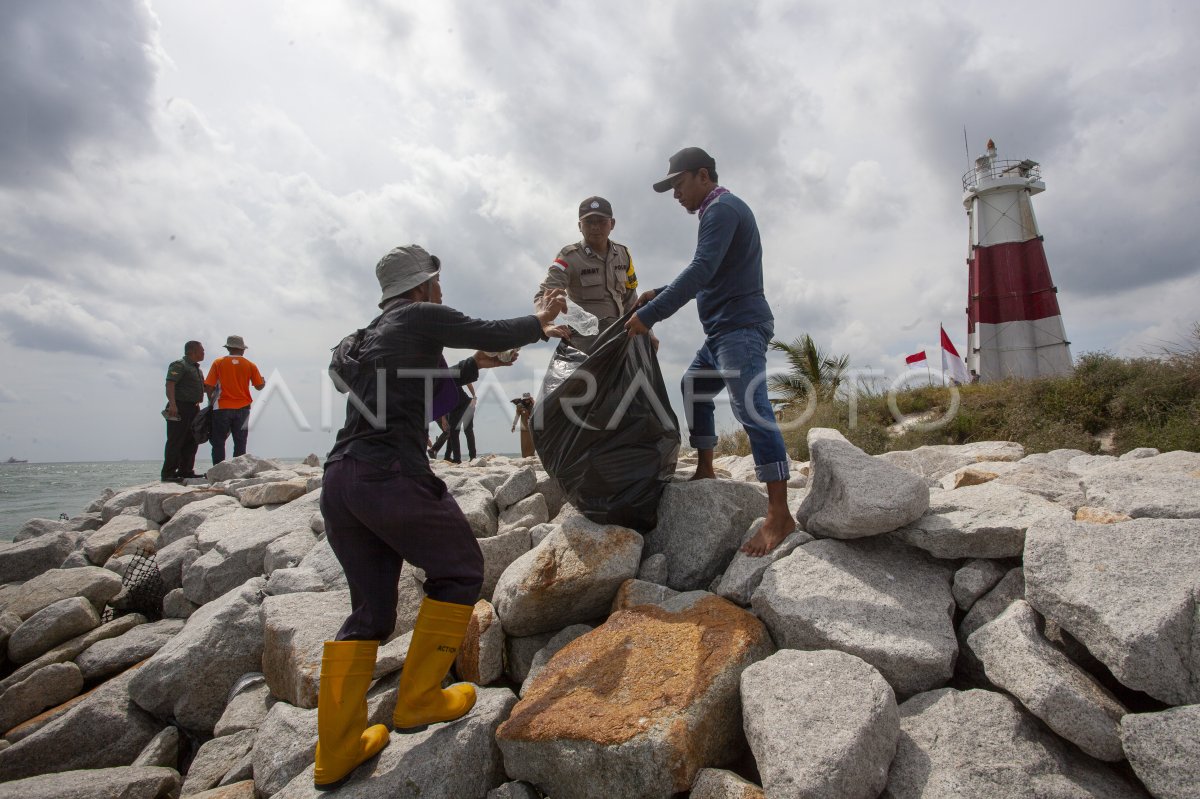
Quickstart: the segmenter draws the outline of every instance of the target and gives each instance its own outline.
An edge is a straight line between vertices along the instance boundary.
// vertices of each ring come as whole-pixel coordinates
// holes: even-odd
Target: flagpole
[[[932,382],[931,371],[929,365],[929,361],[927,356],[925,360],[927,367],[927,377],[928,385],[932,387]]]
[[[944,336],[944,328],[939,322],[939,329],[940,333],[939,340],[939,348],[941,355],[943,389],[946,387],[946,379],[945,375],[946,371],[946,354],[944,346],[942,343],[942,336]],[[965,133],[965,126],[964,128],[964,135]]]

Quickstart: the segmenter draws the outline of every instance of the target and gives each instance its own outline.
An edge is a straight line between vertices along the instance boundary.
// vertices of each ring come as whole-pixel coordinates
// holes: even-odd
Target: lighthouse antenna
[[[972,165],[966,125],[963,125],[964,142],[964,146],[966,154],[966,160],[968,171],[971,169]]]

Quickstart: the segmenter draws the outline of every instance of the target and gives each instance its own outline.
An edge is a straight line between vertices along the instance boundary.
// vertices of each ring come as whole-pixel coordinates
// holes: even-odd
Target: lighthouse
[[[994,142],[988,140],[987,151],[963,177],[964,201],[969,223],[968,347],[967,367],[981,381],[1066,375],[1072,371],[1072,361],[1057,298],[1032,204],[1032,196],[1045,190],[1038,163],[1030,160],[999,160]]]

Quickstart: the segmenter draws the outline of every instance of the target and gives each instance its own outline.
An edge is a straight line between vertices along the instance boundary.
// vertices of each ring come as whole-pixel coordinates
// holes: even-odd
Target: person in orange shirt
[[[251,385],[260,392],[266,384],[257,366],[243,355],[247,347],[241,335],[230,335],[225,346],[230,355],[216,359],[211,365],[205,380],[205,388],[213,407],[211,423],[211,440],[212,461],[214,465],[225,460],[225,441],[232,432],[234,446],[233,457],[245,454],[248,434],[247,424],[252,400],[249,389]]]

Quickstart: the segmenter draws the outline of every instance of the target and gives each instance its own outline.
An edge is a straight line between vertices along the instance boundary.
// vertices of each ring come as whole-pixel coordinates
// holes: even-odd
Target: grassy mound
[[[989,440],[1020,441],[1030,453],[1070,447],[1088,452],[1119,454],[1137,447],[1154,447],[1163,451],[1178,450],[1200,451],[1200,324],[1191,344],[1164,351],[1160,357],[1121,358],[1105,353],[1088,353],[1079,358],[1071,377],[1005,381],[960,387],[957,410],[950,388],[922,387],[894,394],[894,404],[901,417],[924,421],[923,428],[900,430],[886,394],[859,394],[854,404],[844,396],[816,403],[814,411],[805,419],[804,408],[785,408],[779,416],[789,454],[798,460],[808,460],[807,431],[813,427],[834,427],[864,451],[873,454],[931,444],[957,444]],[[740,429],[721,435],[717,455],[750,454],[747,437]]]

